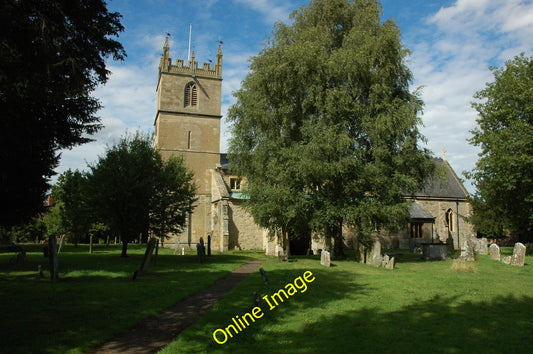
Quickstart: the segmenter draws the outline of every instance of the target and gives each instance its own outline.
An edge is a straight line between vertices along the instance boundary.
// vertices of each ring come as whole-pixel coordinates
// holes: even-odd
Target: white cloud
[[[263,15],[263,20],[267,23],[272,24],[277,21],[287,21],[290,14],[295,7],[288,1],[281,1],[277,4],[272,0],[235,0],[238,2],[246,5],[259,12]]]
[[[493,0],[458,0],[452,5],[441,9],[433,15],[428,17],[426,23],[433,32],[432,36],[420,38],[414,45],[411,68],[417,81],[415,85],[423,85],[423,99],[425,103],[425,112],[422,118],[426,126],[421,130],[428,140],[428,146],[437,156],[441,156],[441,148],[446,148],[449,161],[459,175],[465,170],[473,169],[477,160],[477,149],[468,144],[467,140],[472,135],[468,132],[476,126],[477,112],[470,106],[474,93],[484,88],[485,83],[494,80],[488,67],[492,65],[501,66],[507,60],[523,51],[532,52],[533,22],[533,3],[516,0],[503,1]],[[473,192],[472,186],[467,182],[466,187]]]

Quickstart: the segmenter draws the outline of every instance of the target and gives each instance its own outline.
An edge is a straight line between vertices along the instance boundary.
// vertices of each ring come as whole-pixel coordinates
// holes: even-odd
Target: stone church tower
[[[188,217],[188,225],[182,234],[170,239],[168,242],[182,248],[194,248],[200,237],[206,238],[210,231],[211,195],[212,170],[220,161],[221,86],[222,82],[222,51],[219,45],[215,64],[203,63],[199,68],[193,52],[190,60],[186,63],[181,59],[177,59],[173,64],[169,55],[168,37],[164,45],[159,71],[155,125],[155,145],[161,152],[163,158],[167,158],[171,155],[183,155],[185,165],[194,172],[194,181],[197,187],[197,200],[194,212]]]

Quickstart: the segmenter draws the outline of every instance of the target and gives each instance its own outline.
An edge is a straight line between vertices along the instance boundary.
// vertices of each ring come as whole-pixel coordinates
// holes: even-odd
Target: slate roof
[[[411,219],[428,220],[426,219],[434,220],[435,218],[430,214],[419,204],[415,201],[411,201],[413,202],[410,202],[409,211],[409,215]]]
[[[228,161],[227,153],[221,153],[220,156],[220,161],[221,169],[226,170],[228,170],[230,166],[229,159]]]
[[[440,158],[434,158],[433,161],[435,162],[437,169],[437,173],[427,182],[425,187],[420,191],[413,193],[405,193],[405,197],[425,198],[435,198],[458,199],[465,199],[469,196],[468,193],[451,167],[447,161]],[[439,175],[439,171],[445,172],[443,177],[441,172]]]

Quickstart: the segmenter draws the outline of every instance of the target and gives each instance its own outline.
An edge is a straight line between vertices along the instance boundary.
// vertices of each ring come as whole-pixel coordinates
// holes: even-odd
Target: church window
[[[236,177],[231,177],[230,180],[230,189],[233,190],[240,190],[241,186],[240,185],[240,180]]]
[[[422,230],[423,224],[421,223],[412,223],[410,233],[411,231],[411,238],[422,238],[423,236],[423,228]]]
[[[445,217],[446,219],[446,223],[450,232],[454,231],[453,213],[454,212],[450,209],[449,208],[446,212]]]
[[[188,131],[187,140],[187,149],[191,149],[191,138],[192,136],[191,131]]]
[[[195,83],[191,82],[186,85],[185,89],[184,98],[184,106],[187,107],[196,107],[198,99],[197,94],[197,87]]]

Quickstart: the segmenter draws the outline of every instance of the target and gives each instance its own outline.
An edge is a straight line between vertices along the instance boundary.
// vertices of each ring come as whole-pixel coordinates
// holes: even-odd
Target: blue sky
[[[109,61],[108,68],[112,74],[107,84],[97,89],[95,93],[105,107],[98,113],[106,127],[94,136],[95,142],[64,151],[57,172],[61,173],[68,168],[83,170],[105,152],[105,147],[118,141],[126,131],[152,131],[155,114],[157,69],[166,33],[170,33],[170,54],[173,59],[187,59],[189,25],[192,24],[192,46],[199,62],[214,61],[219,41],[223,41],[223,66],[222,115],[234,101],[231,93],[239,88],[247,73],[250,57],[258,54],[277,20],[287,22],[291,12],[301,6],[307,6],[309,1],[295,0],[148,0],[142,1],[112,0],[107,7],[124,15],[122,21],[125,28],[119,39],[125,48],[128,56],[124,62]],[[427,139],[427,147],[437,156],[442,156],[441,150],[445,147],[448,160],[459,176],[463,171],[473,169],[477,158],[477,150],[468,143],[469,131],[475,127],[476,113],[471,107],[474,93],[484,88],[485,83],[493,79],[489,66],[502,66],[505,62],[522,52],[533,56],[533,0],[382,0],[383,19],[393,18],[401,29],[403,44],[412,51],[409,65],[415,77],[411,89],[423,86],[424,113],[421,117],[424,125],[421,130]],[[222,117],[221,151],[226,153],[228,136],[224,117]],[[467,190],[474,191],[470,184],[466,183]]]

